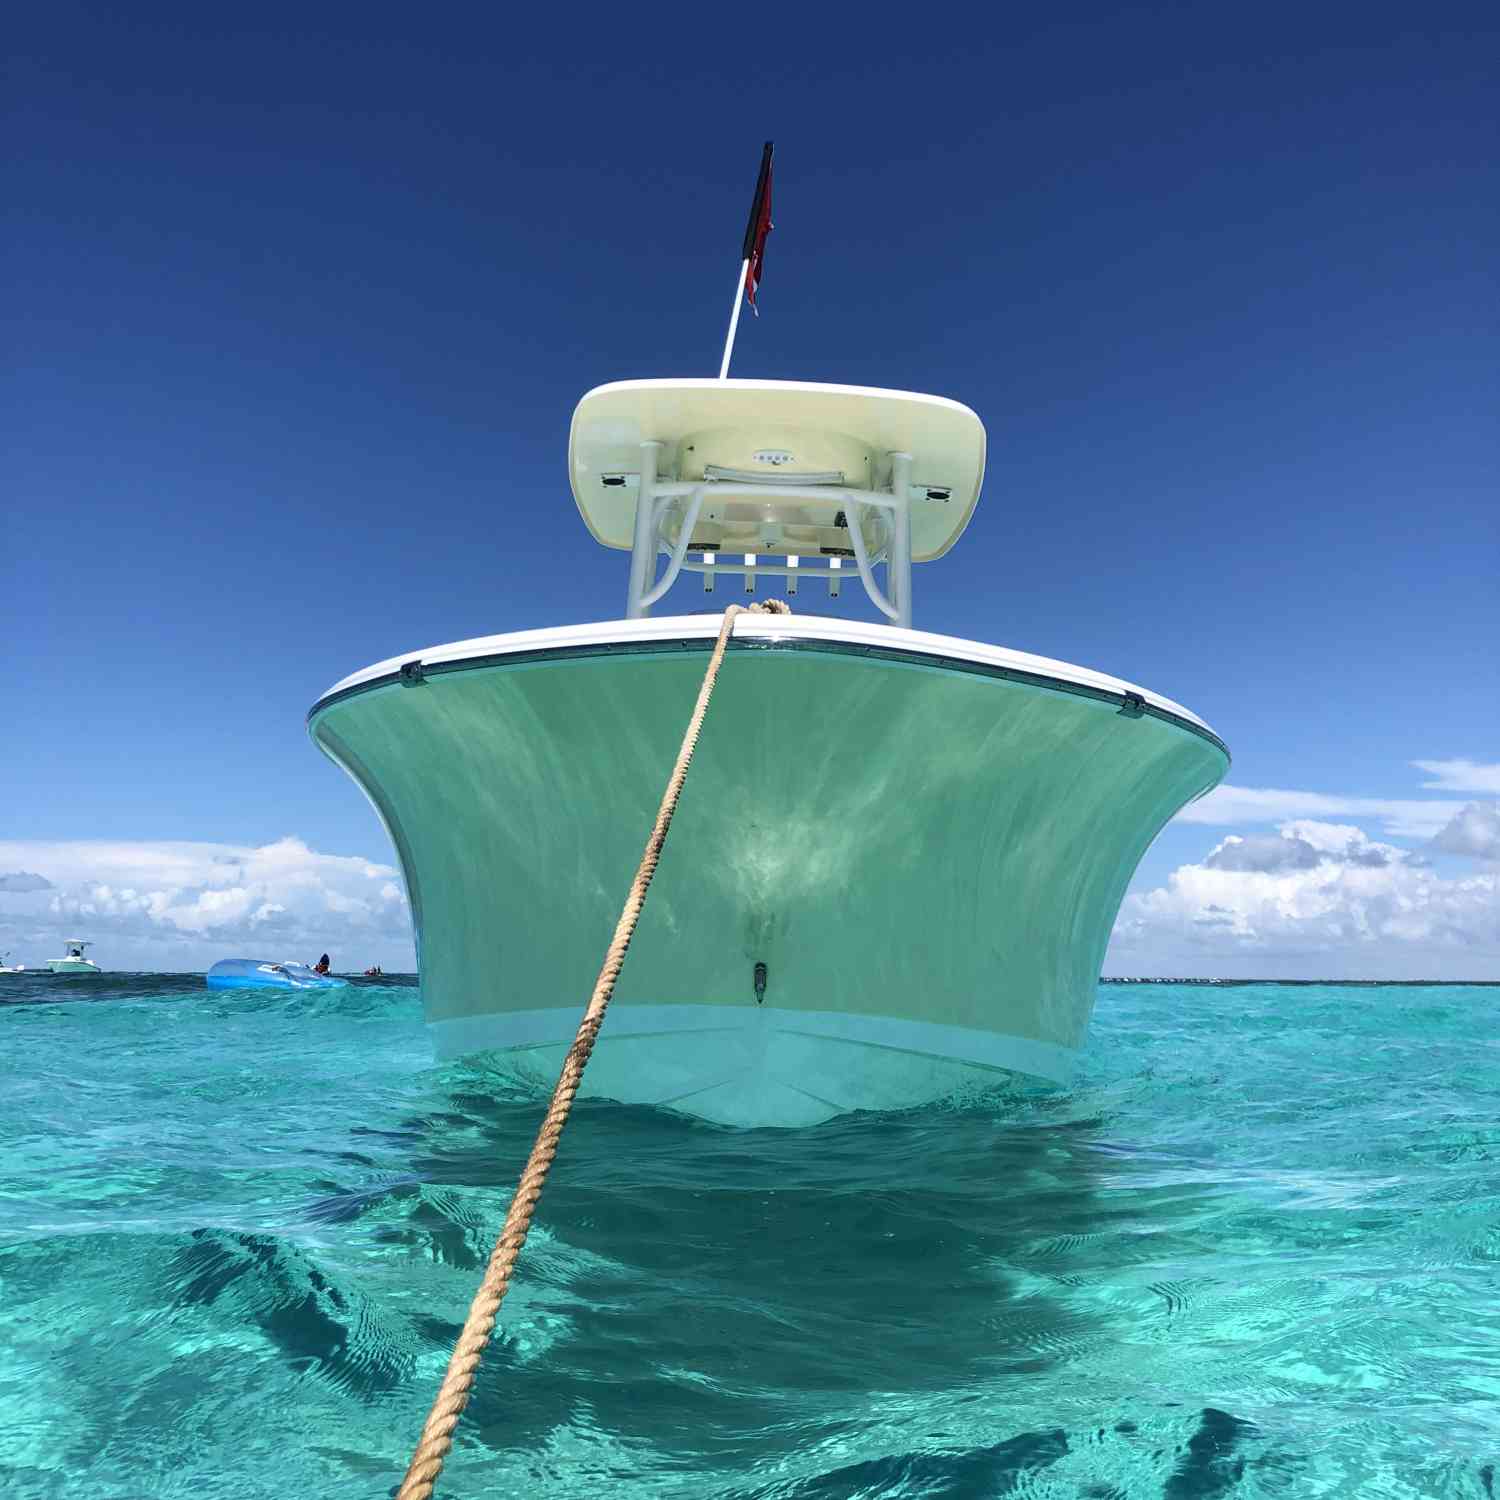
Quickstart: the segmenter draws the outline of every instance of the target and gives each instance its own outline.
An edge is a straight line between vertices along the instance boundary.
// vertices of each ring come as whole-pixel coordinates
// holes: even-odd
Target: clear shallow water
[[[1085,1067],[1069,1091],[1012,1093],[896,1115],[849,1117],[801,1132],[735,1132],[660,1112],[588,1102],[577,1107],[440,1495],[712,1496],[730,1500],[1017,1497],[1497,1496],[1500,1486],[1500,989],[1159,985],[1103,986]],[[187,976],[0,980],[0,1469],[6,1497],[388,1496],[400,1476],[536,1126],[539,1106],[480,1065],[431,1066],[414,986],[368,983],[340,991],[211,993]]]

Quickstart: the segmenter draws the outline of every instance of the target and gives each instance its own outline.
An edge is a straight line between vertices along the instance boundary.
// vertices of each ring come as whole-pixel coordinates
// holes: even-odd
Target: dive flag
[[[771,207],[773,142],[767,141],[765,145],[752,207],[744,241],[742,258],[747,264],[745,287],[747,299],[758,317],[756,298],[762,272],[767,236],[772,228]]]

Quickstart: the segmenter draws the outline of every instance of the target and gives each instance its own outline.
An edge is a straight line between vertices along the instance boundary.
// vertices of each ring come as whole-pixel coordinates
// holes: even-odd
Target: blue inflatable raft
[[[347,980],[317,973],[307,965],[294,962],[264,962],[247,959],[226,959],[216,963],[207,971],[206,982],[209,989],[237,989],[252,988],[307,989],[347,987]]]

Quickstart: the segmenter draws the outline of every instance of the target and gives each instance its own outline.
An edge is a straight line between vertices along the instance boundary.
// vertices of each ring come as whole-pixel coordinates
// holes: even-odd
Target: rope
[[[429,1500],[452,1444],[454,1431],[471,1394],[478,1365],[490,1339],[518,1257],[626,955],[683,788],[736,617],[747,610],[740,604],[727,607],[680,749],[643,854],[585,1012],[568,1053],[506,1217],[395,1500]],[[773,600],[748,606],[748,612],[789,614],[787,603]]]

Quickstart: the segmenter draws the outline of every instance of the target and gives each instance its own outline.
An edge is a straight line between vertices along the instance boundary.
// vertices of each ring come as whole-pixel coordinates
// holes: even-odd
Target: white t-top
[[[569,469],[574,497],[588,529],[604,546],[631,549],[643,442],[658,442],[658,479],[686,483],[714,476],[718,493],[735,489],[731,475],[752,476],[742,493],[754,499],[754,481],[798,483],[810,475],[858,490],[879,490],[890,486],[892,452],[911,454],[910,482],[917,495],[911,506],[912,561],[929,561],[944,554],[962,532],[977,500],[985,466],[986,436],[979,416],[961,403],[934,395],[820,383],[731,379],[687,378],[623,381],[600,386],[584,395],[573,414],[569,446]],[[827,524],[829,517],[807,517],[809,524]]]

